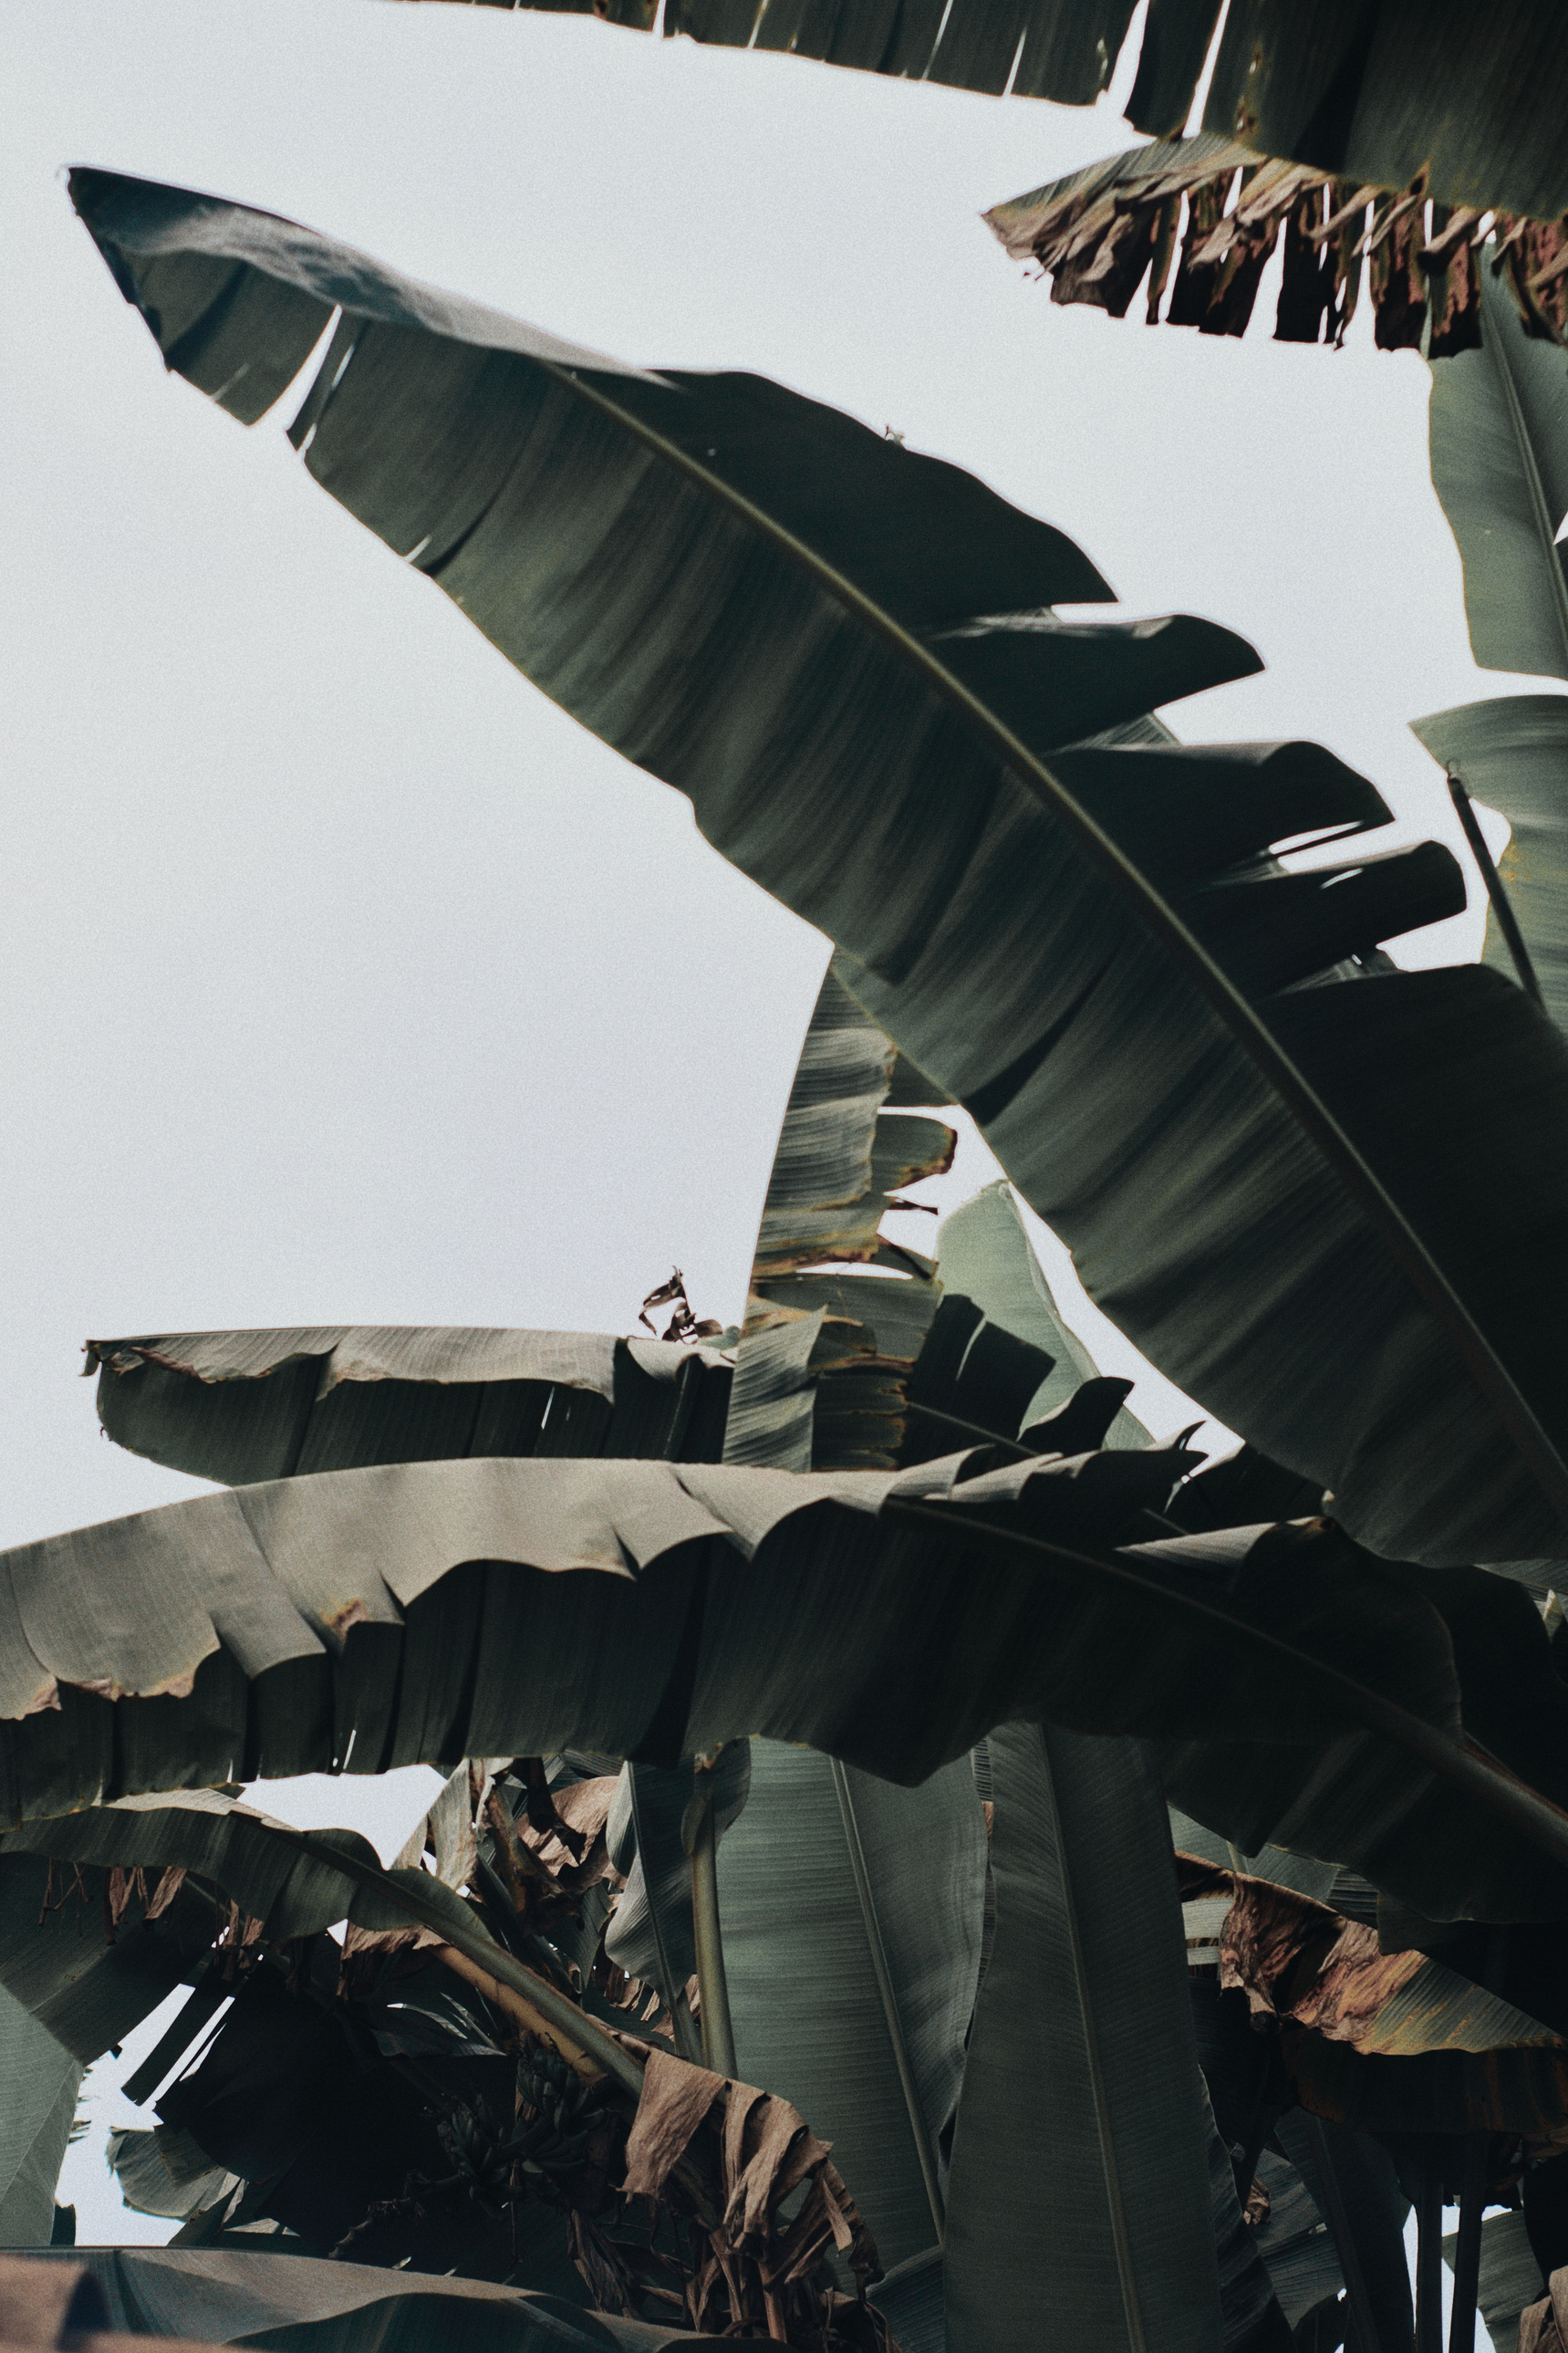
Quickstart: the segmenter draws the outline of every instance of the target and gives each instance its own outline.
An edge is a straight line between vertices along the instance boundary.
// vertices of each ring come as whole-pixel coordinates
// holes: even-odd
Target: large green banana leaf
[[[1214,2127],[1203,2093],[1188,1997],[1181,1917],[1159,1785],[1138,1743],[1095,1741],[1054,1729],[1006,1726],[989,1742],[994,1812],[990,1852],[997,1921],[972,2029],[953,2137],[946,2244],[946,2301],[951,2353],[1049,2345],[1064,2353],[1215,2353],[1222,2331],[1207,2147]],[[1019,2265],[1013,2251],[1043,2240],[1043,2262]]]
[[[0,2080],[5,2090],[0,2115],[0,2249],[47,2245],[51,2238],[56,2188],[74,2116],[82,2067],[10,1991],[0,1987]]]
[[[1484,667],[1568,678],[1568,584],[1556,535],[1568,513],[1568,351],[1529,332],[1517,307],[1491,269],[1489,248],[1483,248],[1479,279],[1483,344],[1435,364],[1430,414],[1431,475],[1463,559],[1466,609],[1474,657]]]
[[[647,1338],[522,1330],[327,1328],[165,1335],[88,1342],[88,1369],[99,1367],[98,1410],[106,1432],[128,1449],[184,1472],[235,1485],[385,1462],[502,1455],[646,1457],[697,1461],[719,1459],[731,1375],[719,1353]]]
[[[827,2139],[890,2268],[941,2239],[942,2140],[958,2093],[979,1967],[985,1873],[985,1827],[967,1757],[947,1766],[914,1790],[897,1788],[807,1750],[762,1741],[753,1745],[751,1801],[720,1852],[720,1894],[738,2063],[742,2077],[783,2093]]]
[[[1419,741],[1473,797],[1508,817],[1513,832],[1500,865],[1500,878],[1541,991],[1542,1003],[1560,1029],[1568,1035],[1568,696],[1536,694],[1500,698],[1436,713],[1411,723]],[[1515,961],[1494,909],[1488,913],[1485,962],[1511,975]],[[1568,469],[1568,417],[1565,411],[1563,431],[1564,463]],[[1568,394],[1568,354],[1563,354],[1564,390]]]
[[[1079,551],[964,477],[763,380],[625,370],[425,288],[271,216],[125,178],[79,171],[72,193],[127,296],[139,301],[170,364],[250,420],[285,388],[341,304],[340,330],[293,428],[310,471],[399,554],[432,575],[519,668],[605,740],[691,797],[703,832],[750,874],[840,943],[839,976],[949,1099],[967,1103],[1024,1197],[1069,1241],[1091,1294],[1167,1375],[1273,1458],[1333,1489],[1345,1523],[1384,1550],[1448,1560],[1548,1554],[1568,1513],[1556,1328],[1568,1310],[1568,1227],[1557,1176],[1568,1146],[1568,1050],[1524,995],[1485,970],[1371,974],[1358,956],[1457,904],[1458,868],[1442,853],[1367,861],[1336,878],[1233,871],[1277,839],[1387,815],[1373,790],[1317,749],[1061,748],[1257,665],[1241,641],[1205,622],[1062,625],[1040,608],[1108,593]],[[1338,969],[1345,985],[1289,987]]]
[[[1099,1379],[1098,1366],[1086,1346],[1064,1322],[1023,1226],[1010,1187],[998,1181],[945,1217],[938,1232],[939,1260],[948,1286],[973,1300],[991,1322],[1051,1356],[1057,1361],[1021,1417],[1025,1427],[1064,1407],[1083,1383]],[[1124,1406],[1118,1405],[1103,1442],[1126,1447],[1147,1446],[1150,1435]]]
[[[462,2277],[438,2277],[266,2251],[265,2240],[242,2253],[197,2247],[73,2248],[68,2260],[85,2270],[103,2295],[112,2326],[144,2337],[173,2337],[191,2341],[289,2348],[290,2353],[386,2353],[389,2347],[421,2353],[460,2344],[466,2353],[642,2353],[713,2342],[606,2313],[582,2314],[554,2298]]]
[[[1466,0],[1436,12],[1414,0],[1370,10],[1357,0],[1311,0],[1286,10],[1265,0],[1229,0],[1204,115],[1204,128],[1352,179],[1401,187],[1428,167],[1432,192],[1445,202],[1503,206],[1544,218],[1568,211],[1568,175],[1558,134],[1568,71],[1568,35],[1551,0],[1513,0],[1493,11]],[[726,46],[784,51],[886,75],[1079,105],[1092,103],[1110,82],[1135,12],[1131,0],[932,0],[900,6],[875,0],[665,0],[662,30]],[[1137,128],[1163,138],[1184,124],[1220,16],[1221,0],[1152,0],[1140,30],[1136,76],[1125,112]],[[569,9],[648,30],[660,13],[652,0],[564,0]],[[521,0],[521,5],[558,6],[561,0]]]
[[[1539,1620],[1521,1588],[1484,1573],[1401,1569],[1317,1524],[1116,1547],[1193,1458],[1151,1450],[1026,1460],[963,1480],[963,1457],[892,1473],[789,1474],[721,1466],[489,1460],[374,1467],[210,1494],[0,1556],[0,1588],[15,1613],[0,1657],[5,1808],[10,1847],[124,1865],[190,1861],[174,1852],[100,1852],[79,1846],[103,1815],[69,1811],[124,1792],[300,1773],[586,1749],[666,1763],[749,1733],[809,1744],[888,1778],[917,1783],[1001,1720],[1042,1720],[1160,1736],[1175,1801],[1252,1852],[1272,1840],[1350,1863],[1428,1916],[1558,1916],[1568,1905],[1564,1816],[1516,1776],[1561,1784],[1563,1694]],[[1470,1718],[1508,1771],[1463,1736]]]

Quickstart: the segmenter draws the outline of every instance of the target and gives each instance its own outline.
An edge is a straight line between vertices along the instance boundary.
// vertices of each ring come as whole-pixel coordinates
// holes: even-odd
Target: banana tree
[[[286,224],[126,182],[78,175],[78,201],[172,363],[247,417],[261,415],[339,310],[336,340],[292,427],[310,468],[432,574],[531,676],[693,797],[705,828],[841,942],[789,1109],[737,1346],[331,1330],[97,1342],[107,1426],[154,1454],[233,1481],[229,1491],[5,1558],[8,1821],[0,1980],[89,2042],[193,1968],[194,2034],[237,1987],[212,2047],[164,2097],[164,2170],[220,2232],[271,2220],[294,2242],[403,2259],[439,2200],[461,2208],[439,2251],[485,2241],[517,2264],[547,2207],[598,2305],[910,2348],[942,2278],[946,2342],[1281,2345],[1274,2274],[1250,2241],[1240,2179],[1201,2071],[1163,1788],[1203,1827],[1249,1855],[1275,1845],[1351,1869],[1439,1932],[1468,1918],[1521,1920],[1549,1939],[1568,1910],[1563,1704],[1542,1620],[1521,1588],[1459,1563],[1546,1549],[1564,1513],[1539,1322],[1554,1299],[1542,1201],[1567,1106],[1556,1033],[1498,976],[1394,972],[1379,943],[1452,910],[1457,875],[1445,852],[1344,871],[1331,890],[1268,856],[1310,827],[1371,828],[1386,815],[1372,788],[1310,746],[1242,756],[1178,747],[1149,715],[1252,663],[1249,649],[1205,624],[1061,625],[1038,608],[1104,585],[1060,537],[847,419],[742,380],[621,370],[392,279]],[[947,1135],[911,1107],[965,1101],[1111,1307],[1279,1459],[1200,1476],[1180,1445],[1100,1447],[1121,1400],[1090,1373],[1052,1405],[1048,1294],[1008,1250],[972,1247],[973,1293],[881,1228]],[[390,1873],[344,1834],[290,1834],[219,1786],[305,1769],[449,1768],[449,1794]],[[266,2137],[301,2079],[323,2094],[355,2018],[369,2121],[349,2137],[384,2172],[315,2166],[363,2211],[316,2211],[307,2178],[341,2118],[311,2107],[304,2137]],[[1381,1558],[1319,1516],[1226,1514],[1248,1482],[1408,1538],[1427,1566]],[[490,2069],[493,2094],[409,2110],[407,2069],[428,2060]],[[115,1939],[52,1932],[46,1893],[100,1898]],[[721,1840],[712,1776],[750,1739],[750,1795]],[[1521,2034],[1522,2073],[1553,2030],[1519,2002],[1458,2007]],[[1042,2210],[1063,2219],[1043,2284],[1016,2256]],[[606,1874],[642,1873],[615,1959]],[[1528,1302],[1502,1278],[1531,1242]]]
[[[331,343],[289,430],[315,478],[456,600],[513,662],[605,739],[689,795],[709,839],[837,942],[846,985],[943,1095],[968,1105],[1022,1194],[1072,1245],[1089,1292],[1164,1372],[1272,1459],[1332,1490],[1344,1522],[1379,1549],[1450,1561],[1550,1554],[1568,1513],[1553,1331],[1567,1236],[1555,1178],[1568,1129],[1568,1071],[1559,1039],[1525,994],[1489,971],[1394,972],[1377,944],[1463,903],[1458,865],[1436,844],[1310,875],[1280,873],[1264,853],[1287,837],[1376,828],[1387,814],[1374,789],[1313,746],[1186,748],[1149,720],[1151,708],[1257,667],[1250,648],[1199,620],[1063,625],[1042,607],[1110,593],[1077,548],[972,481],[761,379],[661,375],[605,361],[409,282],[292,224],[152,184],[78,172],[74,200],[171,364],[249,421],[279,397],[335,317]]]
[[[301,1838],[226,1796],[123,1799],[32,1822],[5,1849],[13,1925],[1,1971],[84,2055],[126,2030],[128,1985],[151,2007],[182,1970],[196,1978],[186,2008],[137,2077],[149,2093],[230,2007],[196,2063],[165,2092],[152,2147],[121,2148],[127,2182],[142,2203],[181,2214],[184,2239],[237,2250],[269,2235],[316,2254],[498,2274],[532,2295],[649,2310],[649,2298],[685,2299],[685,2317],[712,2322],[713,2274],[700,2208],[670,2188],[652,2239],[625,2222],[647,2096],[627,2039],[679,2067],[668,1963],[628,1981],[605,1936],[610,1763],[634,1746],[618,1726],[591,1725],[603,1758],[569,1749],[498,1775],[464,1766],[392,1873],[345,1834]],[[966,1761],[903,1791],[848,1765],[762,1741],[753,1799],[720,1856],[730,2001],[742,2073],[807,2097],[861,2179],[850,2181],[892,2271],[870,2305],[910,2345],[945,2273],[946,2336],[955,2345],[1035,2341],[1283,2345],[1286,2308],[1249,2241],[1230,2164],[1201,2088],[1163,1810],[1148,1756],[1127,1739],[1016,1726],[987,1743],[983,1771],[994,1828],[989,1867],[979,1790]],[[1193,1457],[1145,1445],[1100,1457],[1046,1451],[1073,1400],[1048,1405],[1047,1295],[1005,1198],[986,1196],[952,1221],[984,1307],[948,1293],[903,1384],[931,1398],[926,1428],[999,1419],[988,1453],[923,1461],[921,1416],[882,1417],[884,1442],[910,1451],[911,1466],[881,1473],[785,1472],[691,1461],[689,1416],[664,1398],[730,1377],[719,1353],[563,1335],[350,1333],[145,1337],[93,1344],[105,1425],[209,1476],[222,1461],[236,1491],[59,1544],[46,1579],[13,1577],[13,1590],[77,1591],[80,1623],[102,1621],[106,1587],[92,1557],[106,1538],[122,1628],[145,1615],[123,1577],[144,1555],[149,1597],[194,1563],[228,1594],[218,1655],[269,1681],[221,1526],[233,1505],[265,1545],[269,1499],[297,1496],[315,1525],[310,1556],[339,1584],[369,1544],[402,1608],[414,1599],[393,1560],[401,1529],[428,1543],[446,1510],[440,1491],[503,1476],[546,1493],[546,1581],[625,1583],[628,1551],[644,1587],[658,1584],[658,1482],[675,1479],[687,1504],[782,1479],[786,1491],[746,1504],[728,1541],[763,1544],[780,1508],[810,1523],[801,1565],[826,1551],[822,1512],[903,1495],[967,1497],[1005,1544],[997,1493],[1065,1474],[1074,1491],[1060,1532],[1119,1562],[1181,1561],[1150,1596],[1205,1622],[1191,1656],[1212,1676],[1212,1595],[1192,1589],[1204,1539],[1160,1536],[1173,1487]],[[736,1356],[767,1344],[778,1303],[764,1297],[792,1168],[803,1215],[799,1143],[806,1113],[861,1256],[832,1273],[790,1275],[830,1285],[840,1306],[934,1277],[886,1272],[858,1201],[887,1213],[878,1186],[880,1099],[898,1064],[831,974],[813,1021],[764,1212],[751,1318]],[[443,1578],[439,1611],[384,1649],[395,1620],[362,1590],[323,1607],[339,1666],[330,1714],[343,1764],[375,1769],[357,1731],[406,1690],[426,1725],[451,1724],[433,1678],[466,1613]],[[620,1680],[602,1641],[563,1627],[510,1635],[491,1605],[481,1605],[479,1652],[567,1663],[591,1710]],[[561,1445],[563,1401],[590,1398],[597,1412],[575,1427],[592,1455],[609,1428],[642,1429],[664,1462],[542,1461]],[[1043,2288],[1008,2259],[1030,2212],[1073,2215],[1071,2262]],[[140,1661],[147,1695],[200,1736],[213,1697],[166,1661]],[[854,2301],[831,2285],[796,2316],[803,2325],[856,2327]],[[961,1556],[937,1616],[949,1647],[979,1563]],[[778,1682],[779,1623],[744,1608],[731,1638],[771,1653]],[[37,1902],[37,1873],[73,1891],[75,1936]],[[868,1064],[880,1077],[825,1095],[824,1064]],[[465,1535],[499,1573],[504,1547],[459,1504]],[[366,1492],[365,1482],[425,1474],[424,1500]],[[840,1342],[802,1394],[809,1416],[837,1377]],[[82,1899],[100,1898],[116,1941],[84,1938]],[[680,1906],[656,1873],[645,1896],[668,1934]],[[700,1649],[678,1681],[692,1705],[722,1662],[705,1669]],[[504,1429],[521,1451],[470,1462],[466,1449]],[[303,1596],[280,1553],[268,1555],[267,1588]],[[722,2080],[692,2068],[713,2134]],[[605,1504],[629,1479],[647,1498],[605,1524]],[[755,2289],[778,2270],[773,2238],[755,2242]],[[1081,1678],[1085,1650],[1111,1656],[1087,1626],[1066,1645]],[[352,1517],[340,1538],[316,1516],[341,1493]],[[684,1643],[693,1620],[689,1588],[668,1597]],[[1408,1611],[1397,1637],[1405,1667],[1423,1647]],[[734,1409],[737,1443],[754,1452],[754,1417]],[[353,1924],[342,1957],[323,1931],[345,1912]],[[777,1443],[798,1447],[799,1409],[776,1428]],[[1160,1638],[1173,1687],[1194,1679]],[[935,1701],[930,1671],[915,1672],[914,1705]],[[715,1980],[697,1970],[704,2036]],[[1151,2076],[1148,2036],[1155,2017],[1163,2075]],[[1017,1609],[996,1612],[996,1632],[1016,1643]],[[951,1307],[967,1345],[939,1344]],[[909,1683],[884,1636],[882,1673]],[[692,1742],[655,1702],[676,1749]],[[1321,1572],[1310,1577],[1310,1615],[1321,1609]],[[288,1693],[274,1685],[269,1712],[281,1722]]]

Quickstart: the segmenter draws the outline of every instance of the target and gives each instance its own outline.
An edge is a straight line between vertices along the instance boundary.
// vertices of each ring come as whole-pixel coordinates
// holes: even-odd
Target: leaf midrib
[[[541,359],[533,364],[633,435],[813,575],[823,588],[923,675],[930,686],[994,744],[1004,764],[1064,822],[1093,861],[1134,905],[1148,928],[1165,942],[1382,1238],[1415,1290],[1443,1324],[1552,1509],[1568,1524],[1568,1464],[1459,1294],[1362,1153],[1235,984],[1136,866],[1035,754],[914,635],[797,535],[679,446],[574,370]]]

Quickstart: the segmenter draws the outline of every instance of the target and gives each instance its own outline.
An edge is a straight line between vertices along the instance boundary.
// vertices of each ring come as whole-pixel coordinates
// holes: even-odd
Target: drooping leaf
[[[317,1329],[168,1335],[88,1342],[88,1368],[99,1367],[98,1409],[104,1429],[118,1443],[175,1469],[237,1485],[378,1463],[495,1455],[589,1456],[717,1460],[729,1396],[731,1369],[716,1352],[638,1337],[516,1331],[324,1327]]]
[[[1550,121],[1568,58],[1561,18],[1533,0],[1510,0],[1495,12],[1469,4],[1437,15],[1411,4],[1368,13],[1352,0],[1314,0],[1314,5],[1282,12],[1262,0],[1231,0],[1205,109],[1205,128],[1240,131],[1248,142],[1268,155],[1295,158],[1353,181],[1405,187],[1425,168],[1430,192],[1446,204],[1500,206],[1545,220],[1568,212],[1568,174]]]
[[[720,1853],[720,1896],[738,2063],[743,2074],[784,2092],[832,2143],[889,2267],[906,2263],[940,2236],[942,2138],[957,2095],[979,1965],[985,1852],[984,1824],[967,1757],[950,1763],[916,1789],[900,1788],[812,1752],[769,1741],[753,1744],[751,1802]]]
[[[1550,341],[1531,335],[1484,256],[1480,274],[1483,346],[1435,365],[1430,414],[1432,479],[1462,556],[1467,618],[1475,659],[1484,667],[1568,678],[1568,586],[1556,534],[1568,512],[1568,353]]]
[[[1031,1399],[1021,1419],[1026,1427],[1067,1404],[1081,1384],[1100,1378],[1098,1366],[1084,1343],[1065,1324],[1026,1233],[1010,1187],[996,1182],[943,1219],[937,1237],[944,1279],[951,1288],[973,1300],[993,1324],[1043,1350],[1056,1360],[1052,1371]],[[1117,1407],[1103,1442],[1121,1446],[1144,1446],[1150,1441],[1147,1430],[1123,1406]]]
[[[1372,1927],[1340,1917],[1310,1898],[1178,1855],[1178,1873],[1187,1904],[1218,1896],[1225,1905],[1218,1932],[1219,1983],[1245,1993],[1256,2029],[1279,2030],[1283,2063],[1305,2106],[1377,2130],[1464,2129],[1467,2117],[1500,2132],[1535,2133],[1568,2113],[1568,2071],[1562,2037],[1506,2000],[1415,1949],[1384,1954]],[[1485,2063],[1471,2066],[1461,2054],[1477,2054]]]
[[[0,2248],[43,2247],[50,2242],[56,2191],[82,2078],[82,2066],[6,1988],[0,1987],[0,2081],[5,2088],[0,2109]]]
[[[946,2305],[951,2353],[1049,2344],[1067,2353],[1119,2353],[1121,2348],[1212,2353],[1221,2332],[1208,2154],[1212,2128],[1194,2042],[1179,1909],[1159,1786],[1138,1743],[1089,1740],[1058,1730],[1007,1726],[989,1742],[994,1810],[990,1852],[997,1919],[972,2031],[953,2137],[946,2245]],[[1051,2260],[1037,2267],[1011,2258],[1049,2215]]]
[[[576,1746],[670,1762],[747,1732],[808,1744],[890,1779],[917,1783],[999,1721],[1036,1720],[1159,1737],[1175,1800],[1246,1847],[1289,1841],[1352,1866],[1430,1916],[1557,1917],[1568,1902],[1563,1813],[1462,1737],[1461,1662],[1475,1662],[1481,1737],[1562,1772],[1547,1639],[1520,1589],[1499,1578],[1381,1564],[1333,1529],[1311,1525],[1115,1548],[1192,1458],[1152,1450],[1020,1461],[965,1480],[963,1457],[891,1474],[791,1474],[724,1467],[483,1460],[374,1468],[220,1493],[0,1556],[18,1616],[5,1651],[5,1795],[9,1848],[122,1866],[184,1865],[222,1879],[211,1862],[159,1841],[156,1799],[133,1799],[100,1852],[105,1813],[68,1810],[122,1791],[482,1756],[541,1755]],[[1494,1670],[1499,1640],[1524,1669],[1510,1725]],[[1498,1610],[1523,1609],[1542,1651],[1533,1665]],[[238,1897],[259,1918],[278,1889]]]
[[[1039,607],[1105,594],[1079,553],[968,480],[761,380],[610,370],[263,215],[108,174],[77,173],[74,198],[173,365],[249,417],[289,379],[342,301],[341,328],[294,429],[316,479],[449,593],[516,665],[605,740],[691,796],[703,832],[757,880],[840,943],[839,976],[917,1066],[973,1112],[1022,1193],[1071,1244],[1090,1292],[1165,1373],[1271,1456],[1333,1488],[1345,1522],[1383,1549],[1449,1559],[1548,1553],[1568,1508],[1568,1480],[1551,1436],[1563,1410],[1552,1331],[1568,1282],[1568,1237],[1556,1175],[1568,1146],[1568,1050],[1523,996],[1475,969],[1369,975],[1356,961],[1383,938],[1453,911],[1458,869],[1439,851],[1324,874],[1218,879],[1241,860],[1321,824],[1381,821],[1378,796],[1316,750],[1061,749],[1256,665],[1249,649],[1206,623],[1060,624]],[[1513,1279],[1528,1231],[1533,1272],[1527,1302]],[[1338,966],[1356,986],[1288,989]]]
[[[1413,731],[1434,757],[1477,799],[1506,815],[1513,831],[1498,870],[1509,906],[1519,926],[1546,1009],[1560,1029],[1568,1034],[1568,696],[1536,694],[1495,699],[1436,713],[1412,723]],[[1515,961],[1494,908],[1489,911],[1484,961],[1512,976]],[[1562,422],[1565,492],[1568,496],[1568,405]],[[1563,355],[1564,394],[1568,396],[1568,355]],[[1565,633],[1563,675],[1568,676],[1568,638]],[[1555,566],[1563,552],[1554,546],[1551,556]]]

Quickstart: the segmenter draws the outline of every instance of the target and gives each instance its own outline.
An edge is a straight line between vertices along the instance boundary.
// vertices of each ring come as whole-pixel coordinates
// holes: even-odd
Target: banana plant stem
[[[699,1829],[691,1857],[691,1879],[694,1937],[700,2010],[701,2056],[704,2066],[732,2080],[738,2072],[721,1930],[717,1871],[717,1826],[714,1810],[710,1803]]]

